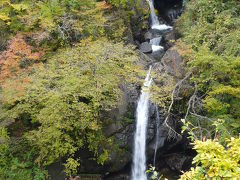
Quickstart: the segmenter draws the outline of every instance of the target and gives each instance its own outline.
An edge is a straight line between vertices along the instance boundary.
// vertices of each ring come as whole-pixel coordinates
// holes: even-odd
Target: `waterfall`
[[[149,90],[152,82],[152,78],[150,77],[151,69],[151,65],[148,72],[149,73],[147,73],[141,93],[140,98],[138,102],[136,116],[136,130],[134,138],[134,148],[133,157],[132,176],[132,180],[147,180],[146,172],[146,157],[145,153],[146,145],[146,134],[148,121],[149,101]]]
[[[151,27],[152,29],[156,29],[161,31],[163,30],[167,30],[172,29],[172,27],[165,24],[160,24],[160,23],[157,16],[156,15],[153,3],[153,0],[146,0],[148,1],[151,12],[150,16],[151,18],[152,25]]]
[[[155,146],[154,157],[153,166],[155,166],[156,158],[157,151],[158,147],[159,139],[159,134],[160,120],[158,106],[157,105],[155,106],[156,112],[156,139]]]

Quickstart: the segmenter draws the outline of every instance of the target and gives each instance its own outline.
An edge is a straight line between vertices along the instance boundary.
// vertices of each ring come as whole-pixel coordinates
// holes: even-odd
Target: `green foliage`
[[[195,141],[194,145],[194,149],[197,151],[198,155],[195,157],[193,162],[196,164],[196,167],[191,169],[190,171],[186,172],[182,175],[180,179],[183,180],[189,180],[196,179],[200,180],[209,179],[238,179],[240,176],[240,139],[238,138],[232,138],[229,140],[227,140],[227,148],[225,149],[221,144],[216,141],[207,140],[206,142],[199,141]]]
[[[79,164],[78,160],[76,160],[72,158],[68,158],[66,161],[65,165],[64,163],[65,168],[65,172],[66,172],[68,176],[72,177],[72,175],[76,175],[77,171],[77,167],[81,164]]]
[[[232,124],[239,124],[240,120],[239,112],[240,106],[240,81],[239,62],[239,58],[232,57],[228,56],[221,56],[217,55],[210,51],[203,48],[196,52],[193,60],[189,64],[193,70],[195,75],[192,79],[193,81],[197,82],[200,92],[207,92],[207,95],[203,101],[204,103],[204,109],[208,112],[208,116],[209,116],[217,120],[219,118],[225,120],[224,123],[232,133],[232,135],[238,135],[239,126],[232,126]]]
[[[193,125],[190,121],[186,121],[185,119],[181,119],[181,121],[183,124],[181,128],[181,133],[183,134],[184,132],[188,132],[188,136],[189,135],[188,137],[193,143],[196,138],[197,140],[197,138],[194,132],[197,128],[197,127]]]
[[[76,174],[81,162],[81,155],[76,153],[82,148],[88,148],[96,162],[102,165],[107,161],[111,151],[118,149],[111,138],[106,138],[102,131],[102,126],[107,123],[104,114],[114,108],[121,98],[122,92],[119,85],[132,82],[136,83],[138,71],[140,67],[136,64],[137,58],[134,52],[135,47],[123,45],[120,41],[126,36],[125,19],[112,12],[112,6],[103,2],[97,2],[90,0],[71,0],[31,1],[27,0],[11,1],[6,0],[0,3],[0,26],[1,30],[0,37],[0,50],[5,49],[7,40],[17,32],[21,31],[20,35],[24,41],[40,48],[57,50],[60,46],[72,45],[72,47],[58,50],[43,57],[47,64],[40,64],[35,68],[31,67],[31,72],[26,77],[21,72],[20,76],[26,78],[27,83],[23,81],[7,77],[6,81],[13,85],[20,84],[21,88],[15,90],[8,85],[1,89],[0,120],[1,125],[7,126],[16,120],[14,128],[8,127],[14,137],[15,133],[19,138],[23,138],[26,145],[10,142],[5,146],[0,147],[6,150],[0,158],[1,164],[2,179],[42,179],[46,178],[46,172],[41,170],[48,165],[61,159],[65,160],[65,171],[70,177]],[[18,67],[15,55],[12,62]],[[16,122],[21,122],[22,126],[17,128]],[[26,157],[22,155],[21,151],[26,153]],[[30,49],[28,53],[32,53],[33,49]],[[24,67],[19,64],[20,69]],[[9,63],[5,63],[8,68]],[[40,49],[33,50],[38,52]]]
[[[5,111],[2,115],[2,119],[9,118],[23,120],[26,116],[28,121],[38,127],[30,131],[26,134],[27,139],[38,149],[38,155],[36,161],[40,166],[46,166],[63,157],[71,157],[67,161],[66,166],[68,175],[74,173],[78,164],[76,159],[74,159],[75,152],[84,146],[88,146],[89,150],[98,158],[96,162],[103,164],[108,158],[108,153],[111,149],[112,139],[104,136],[101,130],[104,119],[101,114],[110,110],[116,106],[122,92],[119,88],[119,83],[126,83],[135,82],[138,66],[135,65],[136,56],[131,46],[124,46],[122,43],[114,44],[105,39],[100,39],[97,41],[91,41],[91,39],[87,39],[76,45],[72,48],[60,49],[55,56],[51,57],[46,65],[38,68],[31,78],[32,82],[26,88],[26,92],[23,96],[19,96],[12,94],[9,95],[7,88],[2,92],[5,99],[3,107]]]
[[[178,27],[179,31],[183,34],[185,42],[192,44],[193,49],[197,50],[203,45],[207,46],[211,50],[212,50],[218,54],[223,54],[233,56],[238,56],[240,51],[239,40],[239,32],[240,22],[238,16],[240,10],[240,6],[239,2],[235,0],[231,0],[227,1],[221,0],[217,1],[213,0],[199,0],[197,1],[192,1],[187,4],[186,11],[180,19],[178,23]]]
[[[202,123],[203,128],[213,132],[212,128],[218,124],[218,119],[222,119],[221,126],[222,131],[217,131],[222,139],[221,142],[225,141],[226,134],[234,136],[237,136],[240,131],[240,116],[239,112],[240,106],[240,67],[239,60],[240,47],[239,45],[240,23],[239,19],[240,5],[239,1],[233,0],[225,1],[221,0],[217,1],[211,0],[201,0],[197,1],[191,1],[187,4],[185,12],[178,21],[178,29],[182,36],[183,41],[187,44],[192,46],[193,54],[189,59],[189,70],[193,72],[192,82],[196,82],[198,87],[198,92],[203,98],[203,107],[201,113],[208,116],[212,122]],[[194,122],[193,116],[191,121]],[[214,132],[210,137],[214,136]],[[193,126],[197,124],[195,122]]]
[[[195,112],[205,116],[200,118],[192,115],[187,116],[187,121],[183,120],[184,124],[182,128],[183,132],[187,130],[189,132],[191,140],[194,142],[194,148],[198,153],[193,162],[196,164],[196,167],[183,174],[180,179],[184,180],[191,179],[238,179],[240,176],[240,166],[239,162],[240,148],[240,138],[225,140],[233,136],[237,137],[240,131],[240,116],[239,112],[240,106],[240,66],[239,62],[240,50],[239,42],[240,26],[239,15],[240,9],[240,5],[239,1],[233,0],[226,1],[222,0],[217,1],[211,0],[199,0],[187,2],[185,11],[177,23],[178,29],[182,36],[184,43],[191,46],[192,54],[187,58],[188,62],[188,68],[193,74],[191,81],[197,84],[198,95],[199,99],[202,103],[199,107],[195,107]],[[215,139],[214,141],[210,140],[203,142],[195,139],[207,140],[208,138]]]
[[[43,179],[42,180],[46,178],[46,171],[44,171],[40,169],[33,163],[32,162],[32,151],[29,151],[25,153],[23,149],[21,148],[20,152],[22,157],[22,160],[18,157],[15,156],[17,150],[15,149],[16,147],[13,148],[11,144],[9,136],[6,129],[4,128],[0,128],[0,178],[2,179],[21,180],[30,179],[39,180]],[[15,151],[15,154],[12,153]]]
[[[8,34],[7,37],[20,31],[24,32],[39,33],[41,38],[42,43],[47,41],[50,46],[62,46],[78,40],[83,37],[88,36],[92,34],[97,35],[103,29],[101,24],[104,18],[97,8],[95,11],[96,2],[91,0],[63,0],[40,1],[36,0],[32,1],[28,0],[13,1],[5,0],[0,2],[0,24],[1,34]],[[49,34],[44,39],[44,34]],[[100,25],[96,23],[99,22],[101,27],[97,27]],[[1,42],[0,41],[1,45],[5,42]],[[52,38],[50,42],[50,37]]]
[[[134,4],[135,0],[129,0],[131,1],[127,0],[109,0],[110,3],[115,6],[119,8],[120,7],[125,8],[132,7]]]

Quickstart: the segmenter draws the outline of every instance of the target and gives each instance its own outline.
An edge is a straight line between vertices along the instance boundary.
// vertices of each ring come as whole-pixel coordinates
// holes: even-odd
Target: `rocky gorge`
[[[70,180],[154,180],[167,179],[171,180],[214,179],[238,179],[240,175],[240,112],[240,37],[240,2],[236,0],[114,0],[5,0],[0,2],[0,179],[19,180],[37,179]]]
[[[160,88],[171,87],[186,76],[185,65],[182,58],[174,44],[177,39],[174,24],[176,20],[183,10],[183,2],[180,0],[175,0],[169,1],[165,0],[154,0],[154,6],[159,12],[158,16],[159,22],[173,27],[173,29],[167,30],[163,30],[151,29],[151,19],[147,20],[148,28],[135,31],[133,30],[140,25],[133,25],[132,29],[133,37],[132,42],[138,47],[136,50],[139,56],[139,62],[147,69],[149,65],[152,65],[153,69],[157,75],[165,78],[165,80],[155,80],[154,84]],[[82,173],[100,174],[105,180],[124,180],[130,179],[130,173],[132,162],[133,138],[135,130],[135,125],[136,109],[141,87],[133,85],[121,84],[121,89],[123,93],[122,99],[119,100],[118,107],[114,109],[109,113],[101,115],[109,118],[109,122],[103,126],[106,137],[113,137],[115,142],[118,146],[117,150],[111,153],[109,159],[104,166],[100,166],[93,160],[89,160],[92,154],[87,151],[81,151],[81,169],[78,171]],[[180,136],[172,137],[169,134],[169,128],[164,124],[167,114],[166,107],[159,107],[160,121],[158,126],[156,121],[157,117],[156,107],[156,103],[150,103],[150,109],[149,119],[147,127],[147,143],[146,148],[147,164],[153,164],[156,141],[156,137],[158,139],[158,143],[156,151],[156,162],[155,166],[159,172],[169,179],[176,179],[182,170],[186,170],[190,167],[194,153],[191,148],[188,140],[186,136]],[[168,123],[171,127],[177,133],[181,134],[181,126],[180,115],[176,112],[171,114]],[[57,173],[53,170],[57,168],[61,170],[60,163],[49,167],[49,173],[53,172],[56,179],[62,177],[61,171]],[[153,52],[151,40],[159,37],[159,45],[164,48]],[[145,1],[141,2],[145,8],[149,8]],[[159,137],[156,135],[159,130]],[[172,78],[172,82],[168,81]]]

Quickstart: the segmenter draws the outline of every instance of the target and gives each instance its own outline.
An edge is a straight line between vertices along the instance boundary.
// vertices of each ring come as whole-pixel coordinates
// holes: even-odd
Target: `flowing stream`
[[[136,116],[136,130],[134,138],[134,148],[133,157],[132,176],[132,180],[147,180],[146,172],[146,157],[145,153],[146,145],[146,134],[148,121],[149,107],[149,91],[151,86],[152,80],[150,76],[151,70],[151,65],[150,67],[144,82],[144,85],[141,92],[140,98],[138,102]]]
[[[134,137],[134,144],[133,159],[132,172],[131,179],[134,180],[147,180],[146,169],[146,153],[145,155],[146,147],[146,143],[147,129],[149,109],[149,91],[151,86],[152,80],[151,75],[150,77],[151,69],[151,65],[148,72],[149,73],[147,73],[138,103],[136,113],[136,131]],[[152,24],[151,25],[151,29],[159,31],[165,31],[170,30],[173,28],[172,27],[165,24],[160,24],[160,23],[154,9],[153,0],[146,0],[148,1],[151,12],[150,16]],[[163,50],[165,49],[160,45],[162,38],[163,37],[158,35],[157,37],[151,39],[149,43],[151,44],[153,52]],[[157,106],[156,107],[156,118],[157,126],[156,139],[154,157],[154,166],[155,164],[157,150],[159,143],[159,124],[160,126],[159,112]]]

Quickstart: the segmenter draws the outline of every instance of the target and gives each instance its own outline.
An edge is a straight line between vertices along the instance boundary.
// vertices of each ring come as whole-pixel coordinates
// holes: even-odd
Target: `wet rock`
[[[149,157],[153,156],[155,149],[155,148],[160,149],[162,148],[162,151],[166,151],[164,150],[169,149],[169,145],[170,146],[174,143],[166,144],[164,143],[168,140],[168,136],[169,130],[163,123],[165,119],[165,114],[160,112],[160,125],[158,131],[160,132],[157,138],[156,134],[157,136],[156,130],[157,132],[157,128],[155,123],[154,136],[155,137],[151,139],[153,140],[149,143],[147,151]],[[156,145],[156,139],[158,139],[157,148]]]
[[[158,37],[162,37],[162,34],[164,34],[160,31],[156,31],[155,33],[155,31],[151,29],[152,30],[147,31],[144,35],[145,42],[146,41],[150,41],[150,40]]]
[[[184,0],[156,0],[155,3],[155,7],[158,11],[160,16],[164,18],[168,23],[173,23],[174,20],[181,14],[182,10],[182,6],[183,2],[182,1]]]
[[[167,18],[171,21],[174,21],[181,15],[182,11],[182,7],[180,6],[176,6],[175,9],[169,9],[166,13]]]
[[[153,38],[153,33],[152,33],[149,31],[147,31],[144,35],[144,39],[147,41]]]
[[[139,48],[141,52],[146,53],[151,53],[152,51],[152,47],[148,42],[144,42],[142,43],[141,43]]]

